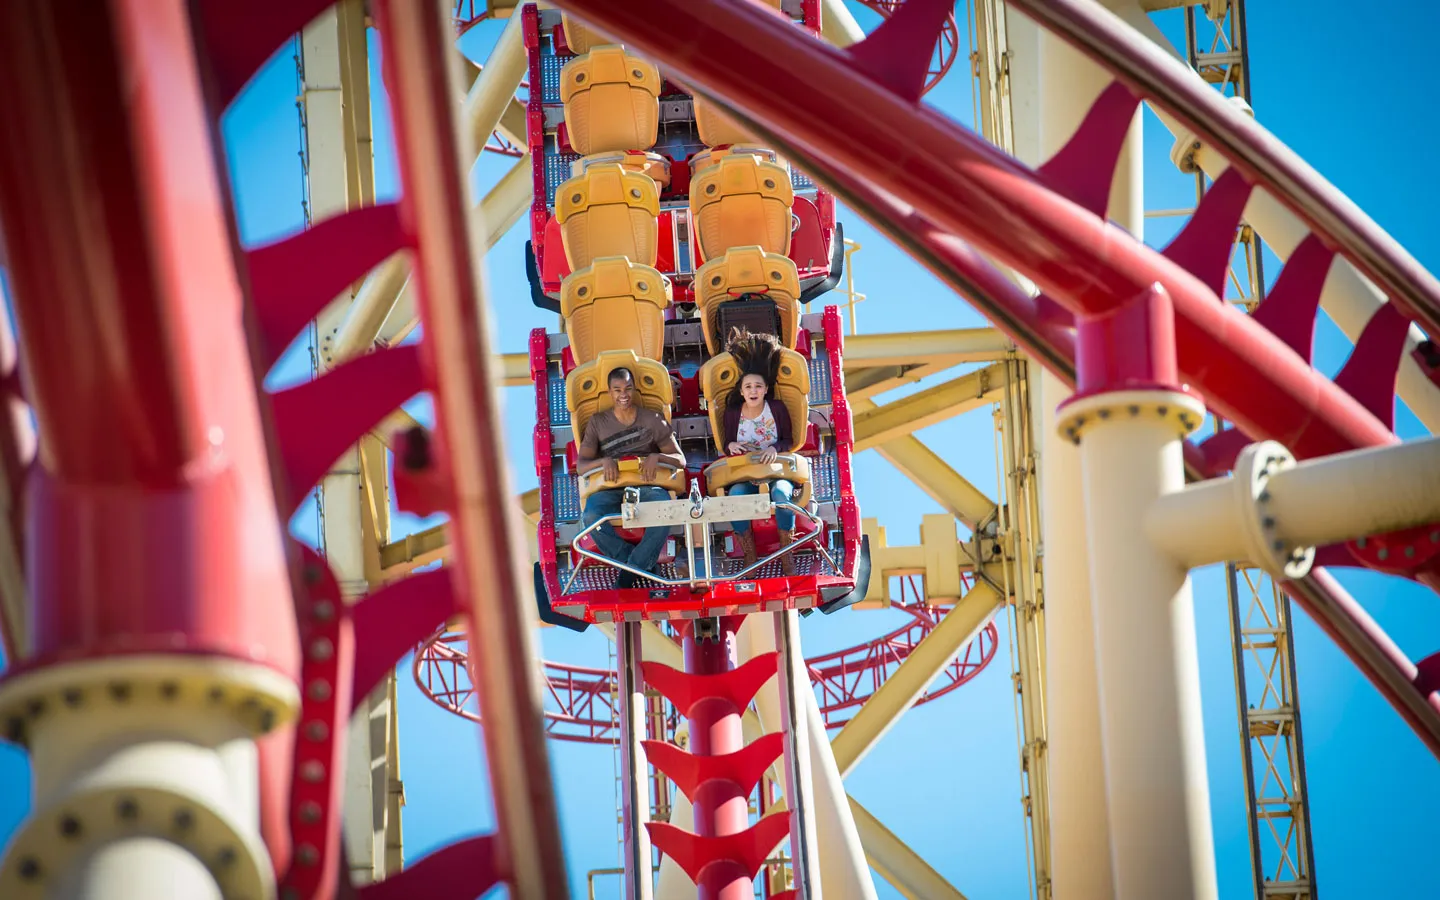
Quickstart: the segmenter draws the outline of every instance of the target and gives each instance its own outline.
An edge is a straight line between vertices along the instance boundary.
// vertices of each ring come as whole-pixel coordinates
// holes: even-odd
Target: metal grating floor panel
[[[809,371],[811,390],[808,401],[812,405],[825,405],[831,402],[830,362],[828,352],[815,352],[809,362]]]
[[[558,187],[571,178],[571,165],[581,157],[577,154],[557,152],[547,148],[545,160],[547,195],[547,205],[553,210],[555,203],[555,195]],[[553,144],[553,141],[547,140],[547,144]]]
[[[838,480],[838,468],[836,455],[832,452],[824,455],[810,458],[811,466],[812,490],[814,501],[820,503],[837,502],[840,498],[840,486]]]
[[[797,193],[815,190],[817,186],[810,178],[810,177],[799,170],[792,167],[791,172],[791,177],[793,189]]]
[[[542,102],[548,104],[561,104],[561,73],[565,64],[574,58],[570,56],[558,56],[552,52],[542,53],[541,60]]]
[[[563,472],[553,472],[552,477],[552,483],[557,521],[563,522],[578,521],[581,516],[581,508],[578,490],[577,476]]]
[[[551,427],[567,426],[571,424],[570,414],[566,401],[566,385],[564,377],[553,374],[549,376],[548,390],[549,416]]]

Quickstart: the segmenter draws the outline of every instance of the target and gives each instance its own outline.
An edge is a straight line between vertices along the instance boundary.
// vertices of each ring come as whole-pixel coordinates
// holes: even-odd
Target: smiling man
[[[657,412],[636,405],[635,379],[628,369],[618,368],[611,371],[607,384],[613,408],[595,414],[589,420],[578,451],[577,468],[581,474],[603,467],[605,481],[612,484],[619,479],[618,461],[623,458],[641,457],[641,473],[647,481],[654,481],[660,463],[684,469],[685,458],[666,419]],[[594,541],[604,555],[642,571],[652,572],[670,529],[663,527],[648,528],[640,542],[633,546],[618,536],[612,524],[606,522],[593,532]],[[582,520],[587,527],[608,516],[620,514],[624,490],[617,488],[593,492],[586,501]],[[661,487],[645,486],[638,489],[640,502],[670,499],[669,493]],[[634,587],[637,579],[630,572],[620,571],[616,588]]]

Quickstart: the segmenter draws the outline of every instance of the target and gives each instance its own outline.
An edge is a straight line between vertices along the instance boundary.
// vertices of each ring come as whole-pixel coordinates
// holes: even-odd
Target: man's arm
[[[663,462],[683,471],[685,464],[685,458],[672,432],[670,432],[656,441],[658,450],[647,455],[642,462],[641,471],[643,477],[648,481],[653,481],[657,478],[659,465]]]
[[[660,460],[671,464],[678,468],[683,469],[686,464],[686,459],[673,433],[668,434],[663,442],[659,442],[660,452],[656,455]]]
[[[584,435],[577,452],[576,471],[581,474],[585,474],[605,464],[605,458],[599,456],[599,443],[593,420],[587,422]]]

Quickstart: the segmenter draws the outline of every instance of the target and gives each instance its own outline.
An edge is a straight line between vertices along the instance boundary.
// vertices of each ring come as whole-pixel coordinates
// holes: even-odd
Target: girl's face
[[[748,404],[757,405],[764,399],[767,389],[766,381],[762,376],[754,374],[748,374],[743,377],[739,388],[742,396]]]

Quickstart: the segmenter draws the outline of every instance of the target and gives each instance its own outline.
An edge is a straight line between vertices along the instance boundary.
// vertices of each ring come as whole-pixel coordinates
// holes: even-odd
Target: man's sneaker
[[[621,570],[616,580],[616,589],[619,590],[634,588],[637,583],[637,577],[629,571]]]

